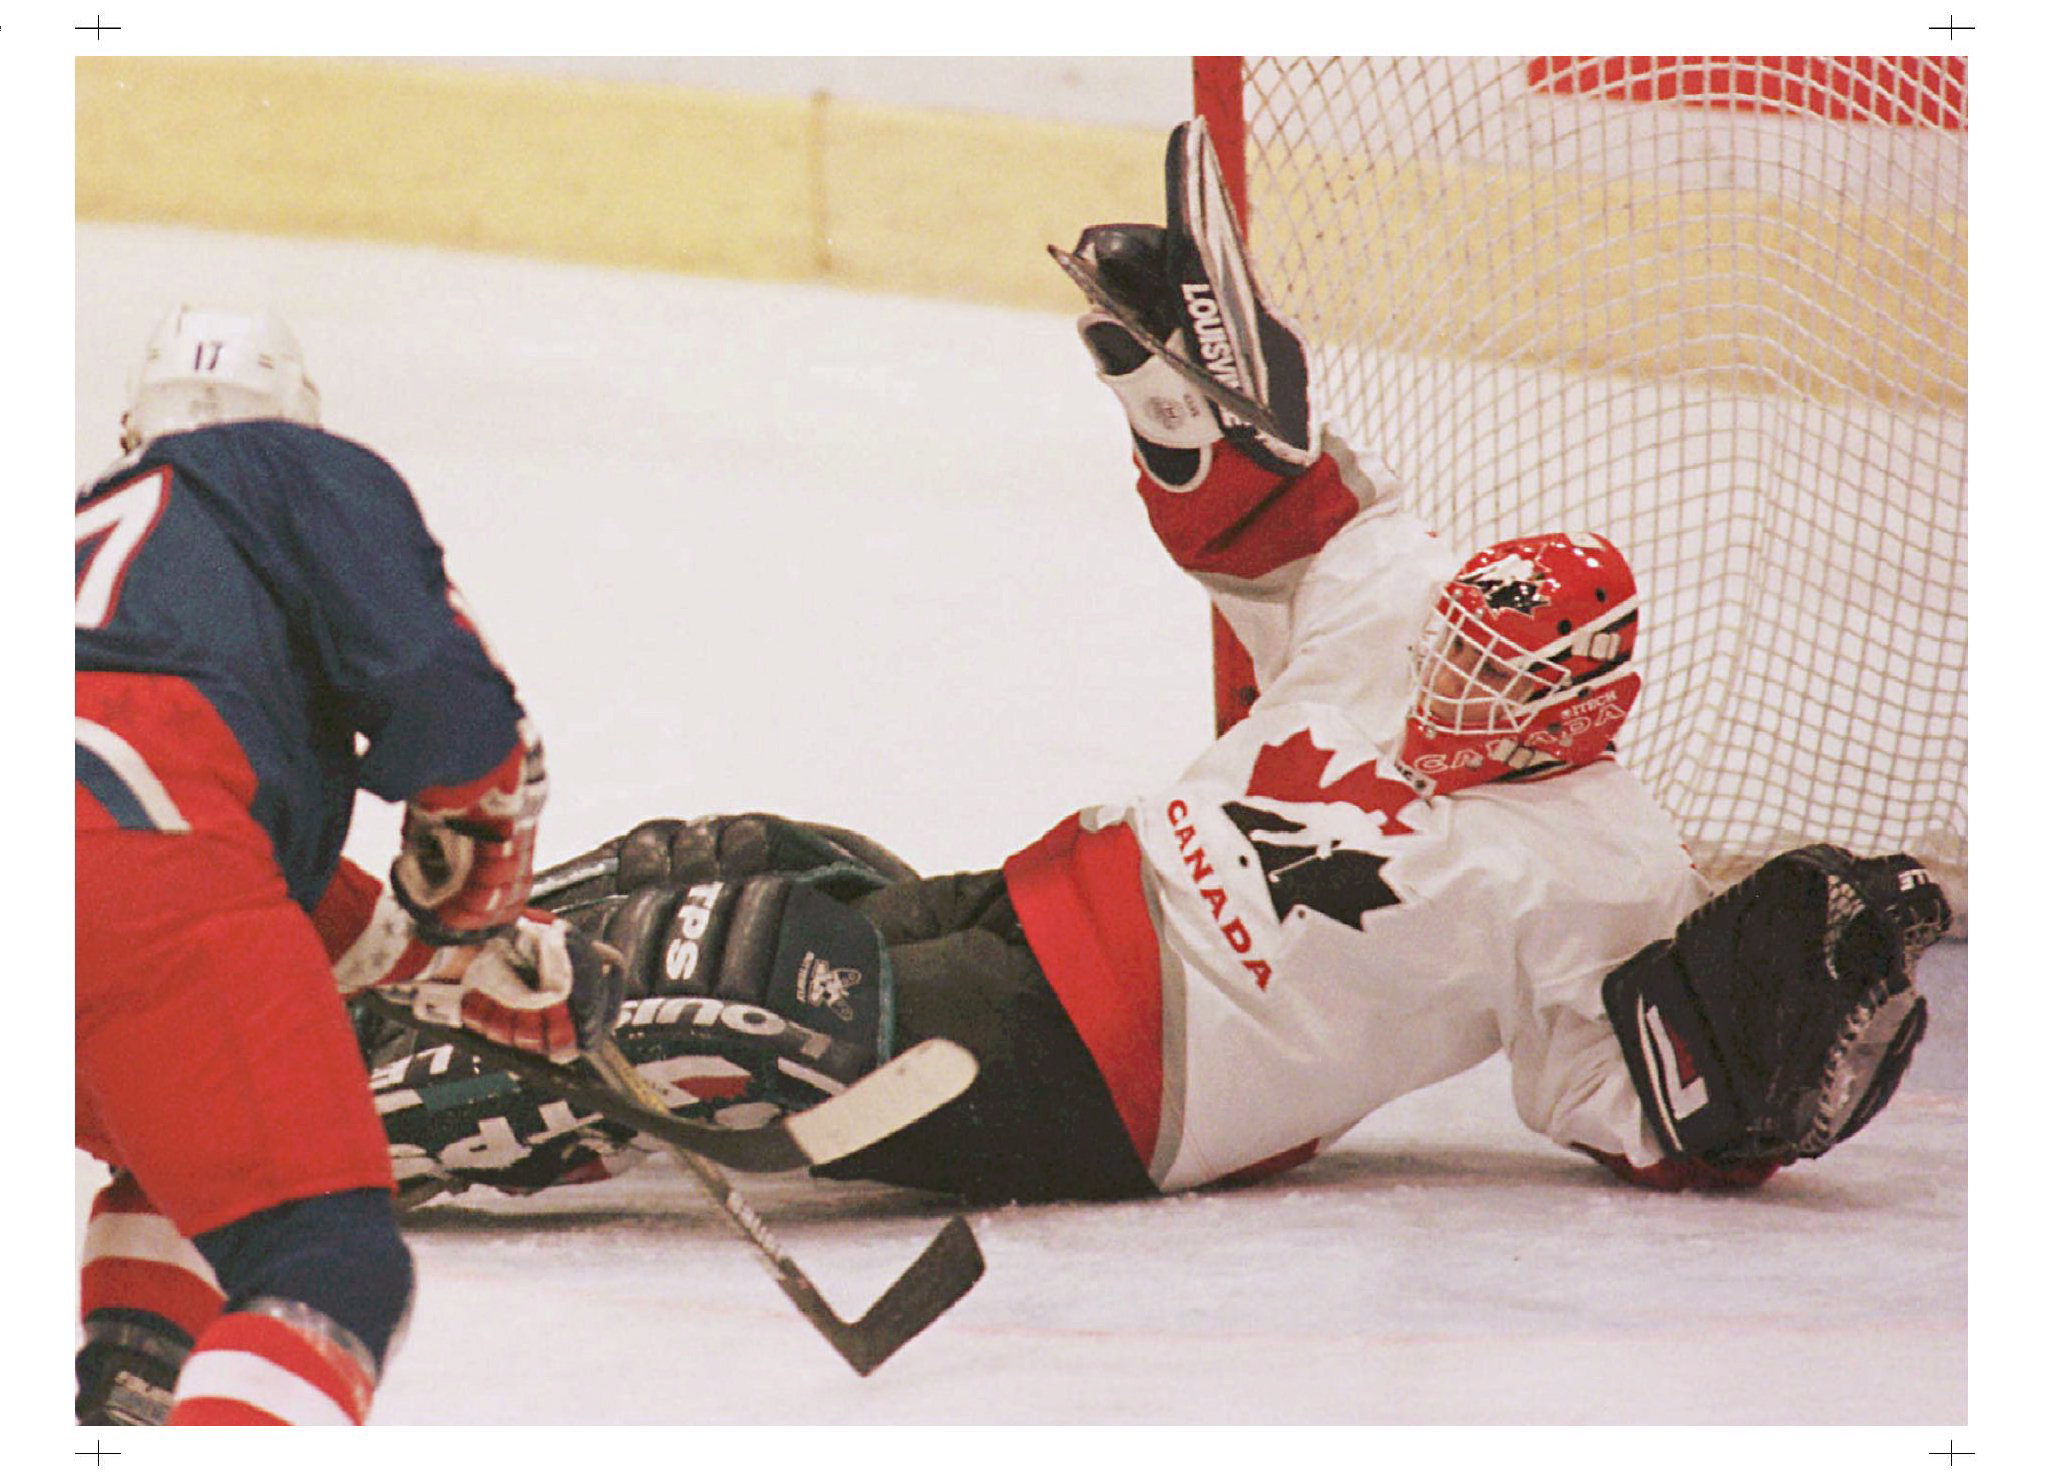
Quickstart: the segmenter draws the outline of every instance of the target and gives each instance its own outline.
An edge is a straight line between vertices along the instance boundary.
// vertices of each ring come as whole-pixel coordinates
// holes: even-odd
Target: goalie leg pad
[[[1911,982],[1919,953],[1951,923],[1946,901],[1923,869],[1906,854],[1860,860],[1835,847],[1809,847],[1782,854],[1687,917],[1672,939],[1652,943],[1610,974],[1603,989],[1605,1005],[1654,1132],[1668,1154],[1733,1165],[1818,1156],[1867,1124],[1891,1097],[1925,1029],[1928,1009]]]

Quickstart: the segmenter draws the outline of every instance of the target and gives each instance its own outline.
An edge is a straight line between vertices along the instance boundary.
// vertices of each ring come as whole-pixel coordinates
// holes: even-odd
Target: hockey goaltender
[[[991,1201],[1143,1196],[1276,1174],[1316,1154],[1381,1105],[1505,1051],[1517,1113],[1532,1130],[1654,1189],[1750,1186],[1853,1135],[1888,1100],[1926,1025],[1912,970],[1951,919],[1944,896],[1910,855],[1860,858],[1821,844],[1787,852],[1714,899],[1665,814],[1613,749],[1645,677],[1632,662],[1641,610],[1625,555],[1595,532],[1541,532],[1458,558],[1404,509],[1393,474],[1318,426],[1301,341],[1260,299],[1202,127],[1177,129],[1168,150],[1166,226],[1095,225],[1062,261],[1091,299],[1079,329],[1100,376],[1130,416],[1140,497],[1167,552],[1206,589],[1252,656],[1262,695],[1248,715],[1159,790],[1074,813],[993,870],[923,879],[885,847],[844,829],[760,814],[653,821],[538,876],[534,899],[625,956],[627,985],[616,1039],[680,1114],[738,1126],[813,1104],[914,1043],[946,1037],[972,1050],[981,1072],[961,1098],[868,1148],[817,1170]],[[363,1033],[404,1198],[416,1202],[478,1184],[526,1192],[614,1175],[645,1150],[627,1126],[572,1112],[551,1090],[509,1080],[478,1099],[478,1062],[378,1024]]]

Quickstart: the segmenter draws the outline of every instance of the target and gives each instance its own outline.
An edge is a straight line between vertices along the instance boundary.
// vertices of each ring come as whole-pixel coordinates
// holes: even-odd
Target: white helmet
[[[166,316],[150,337],[143,358],[130,379],[128,407],[122,418],[122,449],[127,452],[159,436],[230,421],[274,418],[319,425],[319,394],[305,372],[302,351],[292,331],[269,311],[214,310],[181,305]]]

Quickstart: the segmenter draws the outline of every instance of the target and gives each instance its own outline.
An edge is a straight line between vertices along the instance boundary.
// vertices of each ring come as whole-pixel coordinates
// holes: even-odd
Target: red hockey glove
[[[536,910],[517,920],[509,933],[496,936],[477,950],[456,979],[415,981],[378,989],[393,999],[405,1003],[419,1020],[465,1028],[491,1040],[558,1063],[571,1062],[611,1028],[620,1008],[623,980],[616,955],[553,915]]]
[[[396,898],[414,920],[419,939],[436,946],[480,943],[517,920],[531,889],[536,826],[547,788],[541,745],[522,720],[520,739],[504,760],[484,776],[465,784],[426,788],[408,802],[401,833],[402,851],[392,866],[391,881]]]

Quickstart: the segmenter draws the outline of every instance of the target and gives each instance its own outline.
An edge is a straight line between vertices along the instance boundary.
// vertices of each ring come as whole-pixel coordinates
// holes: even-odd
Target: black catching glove
[[[1610,974],[1603,988],[1604,1003],[1656,1135],[1668,1154],[1725,1166],[1818,1157],[1859,1130],[1888,1102],[1926,1028],[1928,1008],[1912,982],[1919,955],[1953,923],[1947,900],[1923,867],[1907,854],[1859,860],[1840,848],[1816,845],[1782,854],[1687,917],[1673,938],[1648,946]]]

